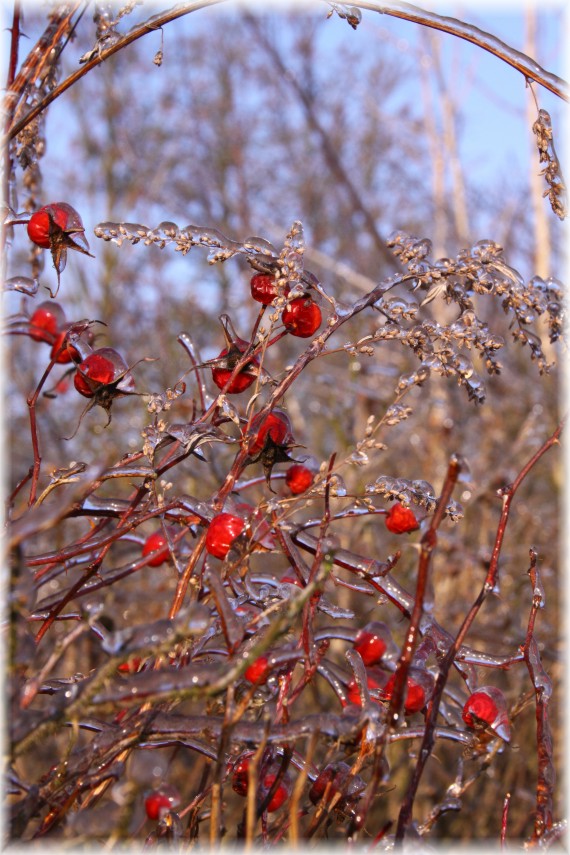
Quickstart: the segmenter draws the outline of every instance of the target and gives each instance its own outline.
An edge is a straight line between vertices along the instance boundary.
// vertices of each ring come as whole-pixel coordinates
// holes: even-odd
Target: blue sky
[[[436,36],[441,46],[443,74],[455,100],[461,107],[461,122],[458,143],[462,163],[471,180],[482,188],[490,187],[499,194],[503,182],[527,181],[529,168],[538,168],[534,139],[524,110],[528,96],[523,76],[492,55],[465,41],[439,32]],[[520,2],[491,4],[484,2],[460,4],[431,2],[423,6],[437,13],[451,15],[489,31],[518,50],[525,52],[525,29],[524,8]],[[537,16],[536,61],[548,70],[560,76],[566,75],[567,22],[562,3],[530,4]],[[373,28],[379,51],[388,48],[412,63],[427,30],[407,21],[365,10],[363,27]],[[65,95],[51,109],[48,126],[49,145],[44,164],[67,157],[66,149],[70,128]],[[558,142],[558,154],[563,156],[561,127],[565,106],[561,100],[543,88],[535,87],[540,105],[551,113]],[[332,51],[338,39],[360,38],[360,33],[352,33],[346,24],[335,16],[325,30]],[[416,78],[401,88],[401,98],[409,98],[421,114],[422,91]],[[191,26],[195,18],[209,13],[200,11],[170,25],[173,38],[178,28]],[[146,4],[135,11],[136,18],[143,18],[160,7],[156,4]],[[160,46],[159,35],[154,33],[147,37],[152,51]],[[50,171],[48,167],[45,171],[44,189],[46,193],[57,192],[50,187]],[[9,25],[11,10],[8,4],[3,4],[4,23]],[[7,35],[4,31],[2,65],[6,65]],[[215,9],[217,14],[236,5],[230,1]],[[126,31],[133,23],[127,17],[120,28]],[[20,54],[23,58],[29,40],[22,42]],[[325,11],[325,4],[316,4],[316,9]],[[268,3],[256,6],[266,11]],[[167,25],[165,32],[167,41],[169,29]],[[57,131],[50,134],[50,126]],[[272,3],[272,7],[284,4]]]

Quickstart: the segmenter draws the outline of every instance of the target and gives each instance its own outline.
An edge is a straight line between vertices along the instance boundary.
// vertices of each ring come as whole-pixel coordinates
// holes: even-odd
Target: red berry
[[[470,696],[463,708],[462,717],[466,724],[473,729],[480,730],[490,728],[494,731],[505,741],[510,741],[510,724],[508,718],[506,701],[502,691],[493,686],[486,686],[479,689]]]
[[[344,797],[339,804],[344,800],[353,800],[365,789],[365,782],[357,774],[349,778],[350,768],[345,762],[338,762],[327,765],[320,773],[313,783],[309,791],[309,797],[312,803],[317,805],[327,791],[326,802],[330,802],[338,792],[343,792]]]
[[[289,796],[290,785],[285,775],[266,808],[267,812],[272,812],[278,810],[283,804]],[[277,777],[277,773],[267,773],[263,779],[263,787],[267,794]]]
[[[245,340],[239,339],[234,342],[230,348],[223,349],[216,359],[220,360],[226,358],[223,365],[219,365],[212,368],[212,378],[214,382],[220,389],[224,389],[230,378],[234,368],[249,345]],[[252,371],[253,366],[257,367],[259,364],[257,357],[253,357],[250,362],[246,364],[234,378],[225,390],[228,394],[237,394],[247,389],[255,380],[257,375],[255,369]]]
[[[223,512],[219,514],[212,519],[208,529],[205,546],[207,551],[212,555],[223,560],[226,556],[233,542],[242,532],[246,524],[243,519],[232,514]]]
[[[63,394],[69,390],[70,386],[69,382],[66,378],[61,378],[58,382],[55,387],[55,391],[59,394]]]
[[[404,709],[405,714],[410,714],[422,710],[428,702],[431,696],[433,690],[434,682],[432,675],[426,670],[412,667],[409,670],[407,677],[405,694]],[[382,690],[381,695],[384,700],[390,700],[395,682],[395,673],[389,679]]]
[[[369,623],[358,632],[353,643],[354,648],[360,655],[365,665],[373,665],[379,662],[387,649],[390,639],[390,633],[388,627],[383,623],[378,621],[374,621]]]
[[[275,279],[273,276],[265,274],[257,274],[252,277],[250,284],[252,298],[264,305],[269,305],[278,295],[278,291]],[[286,286],[284,293],[287,294],[290,290]]]
[[[232,778],[232,789],[239,795],[243,797],[247,796],[249,781],[248,769],[250,760],[254,752],[247,752],[243,754],[234,767]],[[266,809],[269,812],[275,811],[282,805],[289,795],[290,789],[290,780],[286,774],[282,779],[280,784],[270,801]],[[277,777],[277,773],[271,772],[267,772],[262,779],[261,790],[262,797],[268,793]]]
[[[78,350],[69,342],[69,338],[65,344],[66,330],[62,330],[57,336],[52,347],[50,356],[59,364],[66,364],[72,361],[77,362],[81,362],[81,356]]]
[[[384,518],[386,526],[391,533],[399,534],[411,532],[419,528],[419,524],[412,510],[403,506],[401,503],[398,502],[393,505],[388,513]]]
[[[357,682],[353,679],[349,683],[347,687],[347,695],[350,702],[358,706],[361,706],[361,697]],[[368,673],[367,678],[367,686],[369,690],[381,690],[383,683],[383,679],[379,677],[378,678]],[[376,703],[380,701],[372,695],[371,700]]]
[[[303,493],[312,485],[314,476],[310,469],[300,464],[295,464],[287,470],[285,481],[292,494],[297,495]]]
[[[82,362],[78,366],[77,371],[74,377],[74,384],[77,391],[84,396],[89,398],[94,396],[98,388],[113,382],[115,375],[115,366],[111,361],[97,352],[93,352]]]
[[[284,446],[290,444],[293,440],[289,418],[283,411],[276,409],[271,412],[267,415],[261,418],[257,416],[251,421],[251,433],[252,439],[250,440],[249,453],[255,455],[263,451],[268,439],[276,446]]]
[[[292,335],[305,338],[313,335],[322,323],[322,316],[320,308],[311,298],[303,297],[299,297],[287,305],[283,312],[282,317],[283,324]]]
[[[56,203],[52,205],[45,206],[32,214],[27,225],[27,230],[30,240],[42,248],[49,249],[51,245],[50,238],[50,217],[62,231],[66,229],[69,215],[63,206],[66,203]]]
[[[170,785],[164,785],[164,786],[148,795],[145,800],[145,808],[147,816],[150,820],[156,820],[160,819],[173,808],[180,804],[180,796],[176,788]]]
[[[127,661],[122,663],[118,666],[118,671],[125,673],[134,673],[138,671],[143,661],[140,657],[133,657],[133,659]]]
[[[168,561],[170,557],[168,546],[168,542],[165,536],[161,531],[157,531],[149,536],[145,542],[142,551],[142,555],[146,556],[160,549],[161,551],[148,560],[147,564],[153,567],[157,567]]]
[[[65,322],[65,315],[63,310],[59,304],[52,301],[45,301],[37,306],[30,318],[30,329],[29,333],[31,338],[36,341],[44,341],[51,344],[58,332],[58,330]]]
[[[239,795],[244,797],[247,795],[248,787],[248,773],[249,761],[254,752],[247,752],[241,756],[234,768],[232,779],[232,789]]]
[[[268,666],[268,661],[267,657],[261,656],[248,666],[244,673],[244,678],[252,684],[261,684],[265,683],[270,672],[270,668]]]

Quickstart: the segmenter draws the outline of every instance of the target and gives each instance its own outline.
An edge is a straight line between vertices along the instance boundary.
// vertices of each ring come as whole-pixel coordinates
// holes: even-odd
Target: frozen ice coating
[[[340,841],[391,851],[454,836],[547,848],[561,837],[558,769],[563,767],[560,717],[552,714],[560,686],[558,583],[560,455],[564,437],[556,392],[565,349],[562,226],[567,203],[558,140],[561,106],[545,86],[565,97],[567,85],[476,26],[398,2],[276,4],[263,16],[247,4],[191,0],[153,14],[137,0],[85,10],[63,2],[30,17],[19,0],[8,29],[5,207],[5,331],[13,345],[3,378],[8,392],[10,468],[5,511],[10,570],[7,604],[10,765],[6,768],[13,840],[146,841],[147,846],[242,842],[246,849]],[[560,13],[539,9],[532,53],[561,62]],[[95,260],[85,258],[83,221],[94,227]],[[518,40],[528,12],[516,9],[512,33]],[[62,284],[57,304],[47,284],[57,276]],[[477,12],[489,31],[496,12]]]
[[[38,292],[40,285],[39,280],[24,276],[15,276],[9,278],[4,281],[4,289],[9,290],[18,291],[33,297]]]
[[[422,24],[444,32],[450,33],[475,44],[499,58],[530,78],[539,82],[555,94],[566,100],[570,99],[569,87],[566,81],[546,70],[530,57],[511,47],[493,35],[473,25],[452,17],[443,16],[405,2],[395,2],[385,3],[380,0],[369,0],[365,2],[361,0],[353,5],[363,8]]]

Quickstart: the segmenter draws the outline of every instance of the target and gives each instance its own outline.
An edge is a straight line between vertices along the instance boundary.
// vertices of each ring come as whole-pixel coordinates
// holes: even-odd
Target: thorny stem
[[[199,537],[186,566],[178,582],[173,602],[169,611],[169,617],[172,621],[182,606],[189,582],[201,554],[206,538],[207,532],[205,529]]]
[[[41,457],[39,439],[37,429],[36,410],[36,406],[39,395],[55,363],[55,356],[50,361],[40,380],[36,389],[32,395],[28,397],[27,402],[29,410],[31,436],[34,459],[32,478],[32,482],[30,488],[30,494],[28,502],[28,506],[32,506],[36,499],[37,488],[41,465]]]
[[[441,523],[461,469],[460,461],[455,455],[450,462],[442,490],[429,528],[422,537],[415,597],[405,642],[396,669],[394,683],[385,721],[388,723],[374,743],[374,761],[373,772],[366,801],[351,824],[351,830],[355,831],[361,828],[364,824],[373,800],[376,795],[382,769],[381,765],[384,748],[389,732],[398,729],[403,707],[408,674],[419,635],[432,552],[437,545],[437,530]]]
[[[555,781],[555,774],[553,762],[553,745],[548,713],[548,705],[552,690],[552,683],[542,664],[539,647],[534,635],[534,625],[538,609],[544,607],[544,595],[537,562],[537,553],[531,548],[529,575],[533,590],[533,596],[526,637],[523,647],[525,661],[535,690],[536,714],[536,731],[538,768],[536,798],[536,810],[533,834],[530,843],[536,845],[541,837],[551,829],[553,824],[553,796]]]
[[[498,572],[498,562],[509,516],[512,501],[523,480],[542,457],[552,446],[558,444],[564,424],[563,420],[553,433],[523,467],[513,484],[503,490],[503,506],[493,551],[487,576],[479,594],[468,613],[454,641],[451,645],[442,661],[432,697],[428,705],[425,722],[425,731],[417,762],[407,791],[401,806],[395,838],[397,844],[402,845],[407,829],[412,818],[413,805],[421,777],[428,758],[431,754],[435,743],[435,725],[444,688],[447,681],[450,669],[467,634],[488,594],[495,588]],[[540,710],[541,720],[544,712],[542,706]],[[539,713],[537,699],[537,718]]]
[[[428,576],[432,553],[437,543],[437,532],[461,470],[459,459],[455,456],[450,462],[445,480],[439,500],[429,528],[422,537],[421,544],[416,589],[413,608],[404,645],[398,662],[392,695],[389,706],[387,719],[392,727],[396,727],[400,719],[403,702],[407,676],[417,642],[427,586]]]

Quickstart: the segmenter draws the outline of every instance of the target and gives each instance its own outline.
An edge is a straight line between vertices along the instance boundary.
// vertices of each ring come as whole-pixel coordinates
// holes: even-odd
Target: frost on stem
[[[537,362],[540,374],[547,373],[552,366],[546,360],[538,328],[538,319],[544,316],[548,327],[549,342],[553,343],[560,337],[563,323],[563,287],[554,279],[543,280],[535,275],[526,284],[521,275],[504,261],[502,248],[492,240],[481,240],[458,253],[455,259],[445,258],[430,262],[431,242],[398,230],[389,236],[388,243],[396,256],[412,275],[411,290],[428,292],[421,305],[440,297],[449,305],[456,304],[459,313],[455,321],[446,327],[429,320],[406,329],[393,318],[376,332],[375,339],[396,338],[413,350],[427,368],[445,376],[456,376],[459,383],[466,388],[469,398],[482,402],[485,396],[484,387],[471,362],[461,349],[478,351],[488,374],[499,374],[502,366],[496,359],[496,352],[504,347],[504,339],[490,332],[488,325],[479,319],[475,308],[482,299],[491,297],[499,300],[505,313],[512,315],[513,338],[521,344],[529,346],[531,359]],[[535,331],[528,328],[535,324]]]
[[[120,247],[125,240],[133,244],[143,241],[146,246],[153,244],[161,248],[171,243],[175,243],[175,249],[185,255],[195,246],[203,246],[209,249],[208,262],[213,263],[227,260],[237,254],[269,256],[275,258],[278,253],[272,244],[260,237],[248,237],[242,243],[228,238],[215,228],[205,227],[190,224],[180,229],[176,223],[165,220],[154,229],[138,223],[126,223],[104,222],[96,226],[94,232],[97,237],[106,241],[112,241]]]
[[[544,196],[548,196],[553,211],[562,221],[567,215],[567,192],[559,161],[554,147],[553,132],[551,118],[547,110],[539,109],[537,118],[532,128],[535,135],[539,154],[539,162],[547,164],[542,171],[549,188],[544,192]]]

